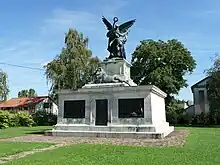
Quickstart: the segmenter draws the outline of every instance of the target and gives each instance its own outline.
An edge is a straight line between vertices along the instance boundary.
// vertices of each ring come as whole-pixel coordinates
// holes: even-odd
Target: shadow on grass
[[[28,132],[24,134],[29,134],[30,136],[30,134],[43,135],[46,130],[42,131],[34,132]]]
[[[31,131],[27,132],[24,134],[29,134],[29,135],[33,134],[34,136],[34,134],[37,135],[42,135],[46,133],[44,132],[52,129],[41,129],[43,130]]]

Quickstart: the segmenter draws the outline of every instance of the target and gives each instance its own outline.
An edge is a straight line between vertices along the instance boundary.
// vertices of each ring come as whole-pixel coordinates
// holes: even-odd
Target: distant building
[[[181,103],[178,103],[179,107],[182,108],[186,109],[187,108],[193,104],[190,100],[188,101],[181,101]]]
[[[206,84],[207,86],[207,81],[208,81],[210,77],[207,77],[203,79],[192,86],[191,88],[193,95],[193,99],[194,105],[191,106],[187,108],[187,112],[190,114],[191,113],[193,115],[198,115],[202,113],[202,112],[206,113],[209,112],[209,105],[207,93],[207,89]]]
[[[0,108],[1,110],[18,111],[26,111],[30,114],[32,114],[40,110],[44,110],[50,113],[56,114],[57,116],[58,111],[58,107],[54,101],[48,96],[36,96],[38,97],[33,97],[27,98],[29,97],[16,98],[12,98],[6,101],[0,103]]]

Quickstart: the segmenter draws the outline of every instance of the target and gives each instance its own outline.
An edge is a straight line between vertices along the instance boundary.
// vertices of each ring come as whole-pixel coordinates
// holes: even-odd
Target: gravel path
[[[141,139],[121,138],[101,138],[73,137],[60,137],[54,136],[34,135],[30,135],[5,139],[1,139],[0,141],[8,141],[37,142],[49,142],[59,144],[77,144],[81,143],[96,144],[106,144],[123,145],[127,145],[132,146],[130,145],[137,146],[178,146],[182,147],[184,144],[186,140],[187,135],[190,134],[188,130],[176,130],[173,132],[165,138],[163,139]]]

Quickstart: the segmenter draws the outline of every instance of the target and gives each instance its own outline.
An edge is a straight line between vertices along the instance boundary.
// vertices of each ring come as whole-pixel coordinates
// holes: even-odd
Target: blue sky
[[[0,62],[2,62],[40,68],[46,63],[53,59],[60,51],[63,45],[65,32],[70,28],[74,28],[83,33],[89,37],[89,47],[95,55],[103,59],[108,55],[106,48],[107,44],[106,33],[106,29],[101,19],[102,14],[111,20],[115,16],[119,16],[119,22],[123,22],[136,17],[136,22],[130,31],[126,45],[128,60],[131,58],[130,54],[134,51],[140,40],[147,39],[161,40],[176,39],[181,41],[191,52],[197,63],[197,67],[192,75],[185,76],[188,81],[189,87],[181,90],[178,97],[182,99],[192,99],[190,86],[205,77],[204,70],[210,67],[211,63],[210,59],[220,48],[220,34],[219,30],[220,24],[220,0],[210,0],[169,0],[165,1],[161,0],[140,0],[136,1],[130,0],[97,0],[93,1],[89,0],[82,0],[78,1],[74,0],[55,0],[51,1],[39,0],[21,0],[17,1],[13,0],[3,0],[0,4],[0,18],[1,22],[0,31]],[[49,87],[46,82],[44,71],[19,68],[0,64],[0,68],[7,72],[9,77],[10,97],[16,97],[19,90],[23,89],[34,88],[39,95],[47,95]]]

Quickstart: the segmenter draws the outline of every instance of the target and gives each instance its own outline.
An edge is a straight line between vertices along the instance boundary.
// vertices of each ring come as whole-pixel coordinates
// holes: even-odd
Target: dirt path
[[[62,143],[64,144],[59,144],[53,145],[49,147],[37,149],[32,149],[34,150],[22,152],[14,155],[4,156],[6,157],[0,157],[0,164],[2,164],[6,163],[11,160],[14,160],[25,157],[29,155],[34,154],[40,152],[42,152],[52,150],[57,148],[62,147],[66,145],[68,144],[66,144]]]
[[[0,141],[12,141],[17,142],[15,141],[22,142],[49,142],[59,144],[77,144],[81,143],[98,144],[102,144],[104,143],[117,145],[121,145],[150,146],[183,146],[185,142],[186,138],[190,131],[186,130],[179,130],[173,132],[165,138],[163,139],[141,139],[121,138],[106,138],[86,137],[61,137],[53,136],[35,135],[31,135],[19,137],[10,138],[6,139],[0,139]]]
[[[11,160],[22,158],[29,155],[39,152],[42,152],[69,145],[74,144],[79,144],[83,143],[92,144],[108,144],[119,145],[140,146],[176,146],[183,147],[185,143],[187,135],[189,134],[189,130],[179,130],[173,132],[165,138],[163,139],[143,139],[117,138],[98,138],[76,137],[57,137],[53,136],[35,135],[30,135],[19,137],[10,138],[4,139],[0,139],[0,141],[17,142],[45,142],[54,143],[56,144],[46,148],[36,149],[29,151],[24,152],[17,154],[4,157],[0,157],[0,164],[5,163]]]

